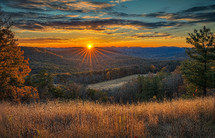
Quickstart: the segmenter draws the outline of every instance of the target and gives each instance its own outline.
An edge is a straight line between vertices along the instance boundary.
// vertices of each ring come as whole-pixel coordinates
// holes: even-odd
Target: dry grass
[[[97,104],[88,102],[74,101],[66,103],[64,102],[50,102],[46,104],[15,105],[11,105],[8,103],[0,103],[0,137],[76,137],[150,137],[215,137],[214,123],[215,109],[215,97],[209,97],[209,98],[190,100],[179,100],[170,102],[156,103],[142,103],[135,105],[109,105]]]

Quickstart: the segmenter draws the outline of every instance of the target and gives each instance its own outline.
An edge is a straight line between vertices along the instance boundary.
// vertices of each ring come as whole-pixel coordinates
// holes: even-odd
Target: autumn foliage
[[[24,98],[29,97],[38,97],[36,93],[37,93],[37,90],[32,87],[26,86],[24,86],[25,78],[30,72],[31,70],[29,67],[28,59],[27,61],[22,55],[25,53],[17,46],[17,41],[14,37],[14,33],[12,32],[10,22],[3,18],[1,19],[0,20],[0,100],[10,100],[19,101]]]

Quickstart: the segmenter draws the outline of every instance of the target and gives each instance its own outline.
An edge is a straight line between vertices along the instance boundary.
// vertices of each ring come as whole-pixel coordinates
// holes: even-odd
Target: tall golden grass
[[[214,127],[215,119],[215,97],[209,97],[190,100],[175,100],[171,102],[153,103],[143,103],[127,105],[103,104],[95,104],[97,103],[79,101],[63,102],[58,101],[45,103],[41,104],[41,103],[25,105],[12,105],[9,103],[0,103],[0,137],[76,137],[150,137],[215,137],[215,131]]]

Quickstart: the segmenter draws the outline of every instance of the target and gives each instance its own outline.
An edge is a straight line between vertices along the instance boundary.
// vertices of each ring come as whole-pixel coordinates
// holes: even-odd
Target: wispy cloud
[[[66,15],[66,17],[74,17],[72,18],[76,17],[79,17],[81,15]]]
[[[186,21],[191,23],[206,22],[214,22],[215,20],[215,5],[210,5],[206,6],[202,6],[189,8],[185,10],[180,11],[176,13],[157,12],[153,13],[146,14],[143,16],[148,17],[152,17],[166,19],[172,21]]]
[[[79,12],[86,12],[102,10],[104,9],[107,10],[116,5],[112,3],[99,2],[87,1],[63,0],[58,0],[60,1],[52,0],[9,0],[11,1],[6,0],[2,0],[2,3],[7,6],[10,7],[21,9],[29,10],[34,11],[49,11],[58,10],[62,11]]]
[[[206,6],[203,6],[193,7],[183,11],[184,12],[195,12],[206,11],[210,10],[208,11],[213,10],[215,10],[215,5],[210,5]]]
[[[153,29],[161,27],[170,27],[182,25],[184,23],[172,22],[145,22],[133,20],[113,19],[99,19],[89,20],[76,19],[72,20],[66,21],[59,20],[61,21],[50,21],[46,22],[40,21],[30,21],[32,20],[24,21],[19,21],[19,23],[15,24],[18,28],[30,30],[39,30],[37,29],[45,30],[48,28],[58,29],[71,30],[97,30],[95,31],[107,30],[111,28],[117,28],[136,29],[134,30],[141,29]]]
[[[120,3],[124,2],[135,1],[133,0],[113,0],[109,2],[114,3]]]
[[[81,1],[79,2],[73,2],[65,4],[67,5],[69,9],[73,10],[77,10],[85,12],[92,11],[94,11],[104,9],[108,9],[114,6],[116,4],[112,4],[100,2],[91,2],[85,1]]]
[[[166,37],[164,38],[169,37],[167,38],[173,37],[171,34],[167,33],[151,32],[147,32],[145,33],[138,33],[134,35],[131,36],[134,38],[141,38],[139,39],[146,38],[154,38],[161,37],[163,38]]]
[[[115,16],[124,17],[144,17],[144,14],[132,14],[120,12],[108,12],[107,14]]]
[[[20,41],[18,42],[23,43],[61,43],[66,42],[64,41],[69,39],[54,38],[32,38],[34,39],[30,38],[31,39],[27,38],[22,39],[24,38],[22,38],[18,40]]]

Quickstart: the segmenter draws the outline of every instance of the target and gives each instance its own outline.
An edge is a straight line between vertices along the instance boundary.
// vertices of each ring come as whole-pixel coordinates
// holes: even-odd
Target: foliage
[[[13,97],[13,100],[17,102],[23,102],[21,103],[26,102],[24,103],[29,102],[27,103],[35,101],[39,99],[38,92],[36,88],[30,86],[26,86],[19,88],[20,87],[16,87],[12,86],[14,87],[11,89],[12,94],[11,92],[11,97]]]
[[[179,97],[181,95],[179,91],[181,85],[182,87],[183,83],[183,79],[181,75],[178,66],[175,71],[171,73],[165,72],[166,69],[164,68],[161,69],[161,72],[159,72],[156,74],[149,74],[146,76],[139,76],[138,79],[137,83],[138,85],[138,92],[136,96],[136,99],[138,99],[141,101],[146,101],[153,100],[151,101],[158,100],[162,100],[165,98],[170,99],[170,100],[175,97]]]
[[[25,83],[26,85],[36,87],[38,90],[39,95],[40,99],[45,99],[52,98],[53,94],[52,96],[52,91],[57,93],[58,89],[57,88],[55,89],[54,85],[53,76],[45,71],[46,70],[41,70],[39,73],[39,74],[28,76],[26,79],[26,83]]]
[[[138,79],[138,85],[139,91],[137,96],[140,101],[147,101],[154,97],[155,96],[159,99],[163,99],[164,95],[164,92],[162,88],[162,84],[161,79],[162,81],[163,77],[158,75],[149,74],[149,75],[145,77],[146,76],[139,76]]]
[[[69,83],[71,84],[64,85],[63,88],[64,98],[67,99],[74,99],[81,98],[85,97],[83,95],[84,91],[82,86],[78,84],[74,83]]]
[[[57,99],[61,99],[65,98],[66,99],[70,97],[71,96],[66,95],[64,89],[60,86],[54,86],[49,89],[51,90],[49,90],[53,98]]]
[[[192,59],[184,61],[181,66],[181,70],[183,74],[186,79],[187,80],[194,85],[196,85],[198,88],[203,90],[203,94],[206,95],[207,93],[207,88],[214,88],[215,86],[215,70],[213,69],[215,61],[215,41],[213,33],[211,32],[209,28],[203,27],[204,28],[199,30],[201,31],[194,30],[194,33],[189,33],[189,37],[187,39],[187,43],[191,44],[193,46],[191,49],[187,49],[186,51],[187,55]]]
[[[179,91],[180,87],[183,85],[183,81],[184,81],[180,72],[179,66],[178,68],[177,66],[176,70],[169,75],[163,78],[165,79],[162,79],[162,84],[164,85],[162,85],[165,92],[166,97],[169,97],[171,99],[174,97],[178,97],[176,98],[180,97],[181,93]]]
[[[195,84],[187,82],[186,85],[186,91],[187,91],[186,95],[188,98],[192,98],[200,96],[204,93],[203,92],[201,89],[198,89],[198,85],[197,87]]]
[[[118,88],[116,88],[110,92],[109,92],[112,97],[114,100],[114,102],[119,103],[124,103],[122,104],[137,102],[138,96],[137,98],[138,86],[137,80],[132,80],[126,83],[121,87],[117,89]]]
[[[29,73],[31,70],[29,66],[28,60],[25,60],[23,56],[22,56],[24,52],[18,47],[16,41],[18,41],[14,38],[14,34],[11,30],[11,22],[7,19],[3,17],[2,18],[3,14],[0,20],[0,100],[13,100],[15,101],[25,99],[26,99],[26,97],[36,96],[33,98],[37,98],[35,89],[31,87],[24,87],[25,78]],[[36,95],[32,95],[32,91]]]
[[[109,101],[109,97],[108,97],[106,92],[101,91],[92,89],[87,89],[86,92],[86,99],[96,101],[105,102]]]

